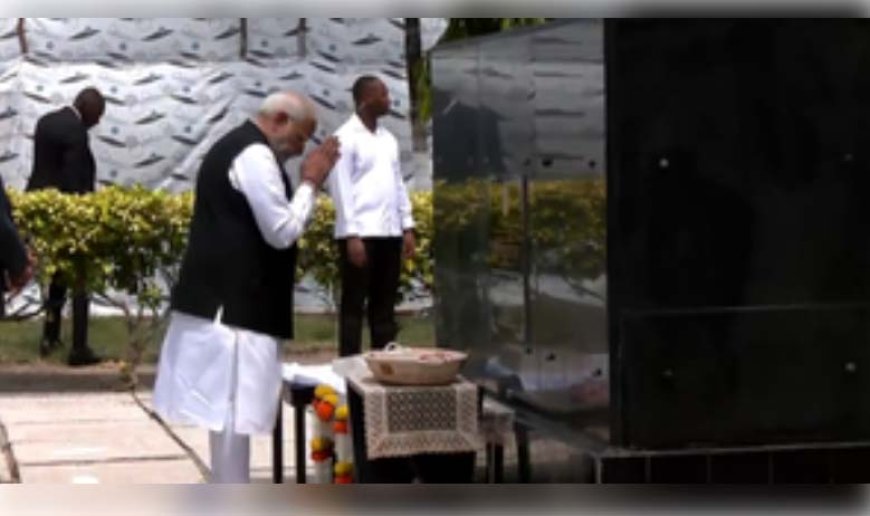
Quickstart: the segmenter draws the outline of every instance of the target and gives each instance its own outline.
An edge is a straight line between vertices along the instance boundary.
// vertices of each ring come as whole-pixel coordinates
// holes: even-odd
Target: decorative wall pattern
[[[335,18],[315,18],[308,22],[308,48],[314,55],[343,66],[350,67],[362,65],[387,65],[392,68],[404,68],[404,55],[405,37],[403,19]]]
[[[50,62],[98,62],[114,67],[143,62],[162,62],[176,60],[203,61],[228,61],[240,58],[241,19],[237,18],[26,18],[25,29],[29,53],[32,57]]]
[[[283,59],[300,57],[300,38],[305,42],[305,35],[300,26],[301,18],[252,18],[247,20],[247,40],[246,57],[258,59]]]
[[[17,27],[18,19],[14,18],[0,18],[0,61],[15,58],[21,55],[19,37],[16,29]]]
[[[25,24],[29,53],[21,57],[14,19],[0,19],[0,174],[10,186],[23,187],[30,172],[32,157],[32,135],[38,116],[71,102],[76,93],[85,86],[95,85],[107,96],[107,111],[100,125],[91,130],[92,147],[98,162],[97,180],[103,184],[141,184],[178,191],[191,189],[202,155],[218,137],[253,113],[266,94],[292,88],[309,94],[318,106],[320,122],[315,141],[334,131],[352,112],[351,86],[356,76],[371,72],[383,78],[390,90],[394,105],[385,123],[400,141],[406,178],[414,173],[415,162],[411,150],[408,89],[404,60],[404,31],[401,19],[306,19],[306,30],[301,30],[298,18],[247,19],[245,55],[242,59],[242,25],[240,19],[204,19],[184,18],[120,19],[81,18],[75,19],[27,18]],[[443,19],[423,19],[422,44],[431,46],[447,25]],[[1,57],[14,45],[17,57]],[[292,161],[287,170],[296,170]]]

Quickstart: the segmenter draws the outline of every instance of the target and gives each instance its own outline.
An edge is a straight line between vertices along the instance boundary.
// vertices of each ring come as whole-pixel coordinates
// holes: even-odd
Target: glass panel
[[[489,168],[491,179],[488,183],[490,236],[488,250],[488,299],[490,310],[490,348],[486,350],[488,373],[507,376],[508,384],[517,389],[534,389],[539,363],[532,351],[527,328],[527,241],[525,237],[523,179],[531,169],[534,137],[532,121],[533,104],[529,100],[533,95],[529,59],[528,37],[520,37],[491,39],[481,44],[480,95],[481,105],[480,128],[483,157]]]
[[[562,414],[605,406],[608,400],[608,376],[605,245],[606,227],[605,121],[604,115],[605,101],[602,45],[604,25],[599,21],[585,21],[534,34],[531,43],[532,69],[534,84],[535,172],[528,186],[528,236],[530,243],[530,299],[529,318],[531,339],[541,364],[537,392],[530,396],[538,407]]]
[[[466,374],[479,380],[500,376],[521,400],[560,416],[576,409],[605,408],[608,399],[605,249],[605,216],[606,200],[604,122],[603,23],[584,21],[481,40],[436,51],[433,59],[434,111],[436,296],[439,344],[472,351]]]
[[[433,88],[433,148],[435,191],[434,196],[435,262],[436,337],[439,345],[462,350],[480,349],[488,344],[487,270],[488,218],[489,205],[486,170],[480,158],[479,130],[478,45],[470,44],[435,54],[432,60]],[[475,353],[467,366],[476,370],[480,361]]]

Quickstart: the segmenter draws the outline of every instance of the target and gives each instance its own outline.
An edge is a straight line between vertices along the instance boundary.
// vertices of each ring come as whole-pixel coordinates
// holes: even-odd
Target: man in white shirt
[[[336,209],[335,236],[340,250],[341,291],[339,336],[341,357],[361,352],[361,337],[364,306],[368,302],[367,311],[372,347],[378,349],[395,339],[398,331],[394,311],[397,298],[402,257],[411,258],[415,250],[414,222],[408,193],[401,174],[398,140],[377,121],[389,113],[390,105],[388,90],[382,81],[372,76],[363,76],[355,81],[352,91],[356,108],[355,113],[335,134],[341,142],[341,156],[331,174],[329,186]]]
[[[249,481],[250,434],[270,434],[276,421],[281,382],[279,339],[293,338],[293,292],[295,281],[296,243],[312,212],[316,193],[338,157],[338,141],[333,136],[308,155],[301,165],[301,183],[294,192],[282,164],[289,157],[301,154],[317,126],[314,105],[304,96],[291,92],[273,94],[266,98],[256,116],[219,139],[205,155],[197,179],[193,217],[178,282],[172,293],[172,319],[162,346],[154,393],[154,405],[157,413],[170,422],[194,424],[210,430],[212,483],[245,483]]]

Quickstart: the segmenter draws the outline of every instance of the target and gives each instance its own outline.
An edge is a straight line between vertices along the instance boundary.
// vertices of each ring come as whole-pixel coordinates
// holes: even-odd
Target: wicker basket
[[[377,381],[387,384],[400,385],[442,385],[451,383],[455,380],[460,368],[468,356],[465,353],[444,349],[408,348],[391,343],[382,350],[369,352],[364,355],[365,361]]]

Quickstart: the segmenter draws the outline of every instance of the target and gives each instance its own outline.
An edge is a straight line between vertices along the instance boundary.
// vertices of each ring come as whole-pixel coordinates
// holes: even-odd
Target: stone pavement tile
[[[252,477],[259,475],[272,481],[272,436],[254,436],[251,441],[251,465]],[[171,425],[172,431],[199,456],[206,466],[210,466],[210,460],[208,438],[208,432],[195,426],[177,425]],[[295,438],[292,423],[292,416],[285,413],[284,418],[284,428],[283,451],[285,474],[285,479],[295,478]],[[305,453],[309,453],[308,447]]]
[[[256,474],[271,479],[272,471],[272,436],[254,436],[251,441],[251,463],[252,479]],[[210,465],[208,437],[208,431],[194,426],[173,424],[169,426],[175,434],[200,457],[206,466]],[[283,452],[285,471],[285,479],[295,478],[295,451],[294,418],[292,409],[285,404],[282,414],[284,436],[283,443]],[[307,441],[311,438],[316,424],[310,415],[306,419]],[[148,392],[139,393],[139,397],[145,406],[152,408],[152,393]],[[312,466],[309,462],[308,467],[309,475],[313,472]],[[310,452],[310,448],[306,442],[306,457]]]
[[[147,415],[129,393],[80,393],[0,395],[0,420],[7,426],[15,455],[21,470],[22,481],[40,483],[70,482],[153,483],[197,483],[203,480],[195,464],[159,424]],[[251,460],[252,482],[272,482],[272,436],[255,436],[252,440]],[[208,432],[192,426],[171,425],[171,430],[209,466]],[[295,441],[292,409],[286,406],[283,412],[285,482],[295,482]],[[137,394],[146,407],[151,408],[151,392]],[[307,420],[307,438],[312,436],[315,421],[309,416]],[[309,461],[306,468],[310,479],[313,475],[313,465]],[[306,456],[310,453],[306,442]]]
[[[9,443],[5,426],[2,425],[2,421],[0,421],[0,484],[17,482],[17,464],[13,463],[10,451]]]
[[[178,444],[138,406],[130,393],[98,393],[6,395],[0,397],[0,420],[5,424],[23,483],[144,483],[201,482],[202,478],[195,464]]]
[[[128,393],[99,394],[95,393],[79,393],[75,394],[56,394],[52,395],[40,394],[4,395],[0,396],[0,419],[8,427],[24,422],[35,423],[39,422],[56,423],[71,421],[139,421],[147,418]]]
[[[127,462],[103,462],[71,465],[30,467],[23,470],[22,479],[23,483],[48,484],[190,484],[202,483],[202,478],[194,464],[186,457],[182,460],[163,459],[157,460],[139,460]]]
[[[207,466],[209,463],[209,454],[208,431],[194,426],[178,425],[169,425],[172,432],[197,454]]]
[[[43,465],[55,462],[86,461],[96,461],[116,459],[145,459],[172,456],[182,460],[187,457],[182,449],[154,422],[141,417],[140,421],[120,422],[109,420],[100,423],[92,422],[65,422],[61,424],[31,423],[20,423],[12,426],[9,432],[15,455],[21,468],[25,469],[33,465]]]

